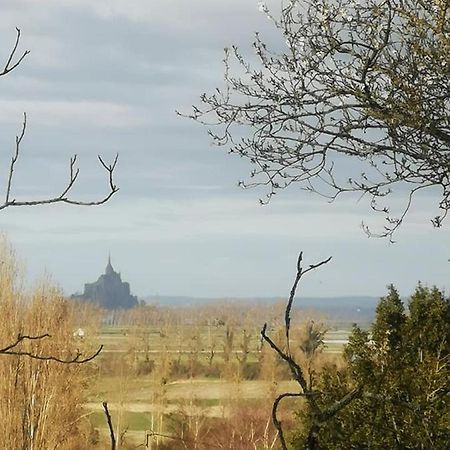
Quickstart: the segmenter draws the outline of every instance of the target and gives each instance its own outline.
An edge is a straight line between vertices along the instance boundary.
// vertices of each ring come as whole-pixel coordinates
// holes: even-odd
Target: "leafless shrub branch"
[[[298,384],[300,388],[300,392],[296,393],[289,392],[280,395],[275,399],[272,410],[272,418],[274,425],[278,431],[278,436],[283,450],[288,449],[282,426],[281,420],[278,417],[278,409],[282,400],[288,397],[304,397],[310,406],[312,415],[312,420],[307,439],[306,446],[307,450],[315,450],[317,447],[317,435],[322,425],[329,420],[361,394],[362,390],[360,385],[334,403],[325,407],[320,406],[316,399],[321,393],[315,390],[313,385],[307,382],[304,371],[300,364],[296,362],[290,351],[290,342],[291,312],[299,282],[304,275],[328,263],[332,259],[330,257],[315,264],[311,264],[308,268],[302,269],[303,253],[300,252],[297,263],[297,271],[296,275],[285,310],[285,338],[284,349],[279,345],[273,341],[267,333],[267,322],[263,327],[261,331],[261,337],[277,354],[281,359],[287,363],[294,379]]]

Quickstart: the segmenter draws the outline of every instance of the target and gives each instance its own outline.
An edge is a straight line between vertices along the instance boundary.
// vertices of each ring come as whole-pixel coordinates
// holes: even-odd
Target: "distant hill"
[[[333,322],[366,324],[371,322],[374,318],[376,305],[378,304],[380,297],[364,296],[339,296],[337,297],[298,297],[294,306],[296,309],[305,310],[314,310],[323,313]],[[278,303],[286,300],[286,298],[276,297],[234,298],[206,298],[186,296],[149,296],[142,299],[148,304],[171,307],[196,307],[216,303],[258,304],[265,305]]]

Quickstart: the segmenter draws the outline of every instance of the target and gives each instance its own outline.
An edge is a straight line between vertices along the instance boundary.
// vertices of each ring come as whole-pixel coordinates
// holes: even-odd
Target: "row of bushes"
[[[140,377],[152,376],[163,378],[167,381],[172,380],[194,378],[237,379],[245,380],[268,379],[276,378],[277,380],[284,379],[290,379],[290,374],[287,368],[281,362],[271,371],[266,368],[263,360],[243,362],[236,360],[225,362],[221,359],[218,359],[212,363],[199,359],[186,359],[180,358],[176,355],[171,359],[162,364],[161,359],[131,358],[128,354],[113,353],[104,355],[98,360],[97,369],[102,375],[111,376],[117,376],[125,374]]]

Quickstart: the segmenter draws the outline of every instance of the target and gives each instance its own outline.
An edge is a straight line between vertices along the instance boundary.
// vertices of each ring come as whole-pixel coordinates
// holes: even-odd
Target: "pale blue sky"
[[[0,228],[5,231],[34,279],[46,269],[68,294],[83,288],[83,282],[92,281],[104,270],[109,250],[115,267],[130,282],[135,295],[161,294],[211,296],[285,296],[289,291],[298,251],[304,249],[306,262],[314,262],[333,254],[333,261],[305,281],[302,290],[308,296],[360,294],[383,295],[386,283],[396,283],[404,295],[411,291],[418,280],[449,288],[449,242],[448,223],[439,231],[430,226],[437,198],[431,193],[421,198],[396,237],[398,243],[390,246],[386,240],[368,239],[359,228],[362,219],[374,225],[382,223],[382,217],[371,217],[368,202],[348,196],[330,206],[324,199],[300,192],[295,187],[275,197],[269,206],[260,207],[258,200],[265,191],[239,189],[236,184],[252,169],[246,161],[229,156],[225,150],[212,147],[203,127],[175,115],[175,109],[188,111],[201,94],[223,84],[223,48],[234,43],[250,54],[252,33],[259,29],[270,41],[274,35],[267,18],[258,11],[257,0],[3,0],[0,21],[0,57],[4,60],[15,37],[15,26],[22,28],[21,48],[32,52],[20,68],[0,81],[0,132],[2,185],[23,110],[28,112],[29,125],[13,190],[18,198],[36,197],[58,192],[67,175],[67,162],[72,153],[78,153],[82,172],[76,194],[80,198],[100,196],[106,181],[95,160],[98,153],[107,159],[120,152],[117,182],[121,190],[108,204],[94,209],[58,206],[0,211]]]

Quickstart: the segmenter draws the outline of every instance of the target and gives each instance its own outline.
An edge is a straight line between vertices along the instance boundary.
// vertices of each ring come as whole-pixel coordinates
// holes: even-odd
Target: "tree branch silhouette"
[[[109,411],[107,402],[105,401],[102,403],[107,421],[108,427],[110,434],[111,446],[111,450],[115,450],[116,448],[116,438],[114,432],[111,415]]]
[[[81,170],[76,166],[77,158],[76,154],[70,158],[69,167],[69,179],[66,185],[60,194],[46,198],[31,200],[19,200],[14,197],[12,193],[13,185],[13,180],[17,164],[21,155],[21,146],[26,133],[27,123],[27,116],[24,112],[22,127],[15,139],[15,148],[11,160],[7,177],[7,183],[5,189],[5,195],[3,203],[0,203],[0,211],[9,207],[21,207],[63,203],[79,206],[94,206],[101,205],[107,202],[119,189],[114,180],[114,175],[118,159],[118,153],[115,157],[111,164],[107,164],[102,157],[98,154],[98,160],[107,173],[108,187],[108,192],[100,199],[88,201],[75,200],[68,195],[73,187],[76,183]],[[17,68],[31,51],[25,50],[17,59],[16,56],[21,37],[21,30],[17,28],[16,40],[3,69],[0,73],[0,77],[8,74]]]
[[[50,334],[47,333],[39,335],[33,336],[19,334],[15,341],[0,349],[0,355],[26,356],[36,360],[47,361],[53,361],[65,364],[83,364],[89,362],[99,355],[103,348],[102,344],[95,352],[88,356],[83,356],[83,353],[77,351],[73,357],[66,358],[62,358],[52,355],[42,355],[26,350],[19,349],[21,344],[26,341],[39,341],[47,338],[51,338]]]
[[[282,400],[289,397],[304,397],[311,408],[312,414],[312,419],[310,428],[308,434],[306,445],[307,450],[317,450],[317,436],[320,429],[323,424],[337,414],[362,393],[362,386],[357,387],[332,404],[325,407],[320,407],[316,399],[321,394],[314,389],[312,385],[308,385],[303,368],[293,357],[290,350],[291,313],[299,283],[304,275],[326,264],[331,261],[331,257],[323,260],[318,263],[309,265],[305,270],[302,266],[303,258],[303,252],[300,252],[297,263],[297,271],[286,306],[284,315],[285,321],[284,326],[285,336],[284,349],[269,336],[267,330],[267,323],[265,323],[261,331],[261,337],[277,354],[288,366],[294,379],[299,384],[300,392],[288,392],[280,395],[274,400],[272,411],[272,418],[274,425],[277,430],[282,450],[288,449],[281,421],[278,417],[278,409]]]

